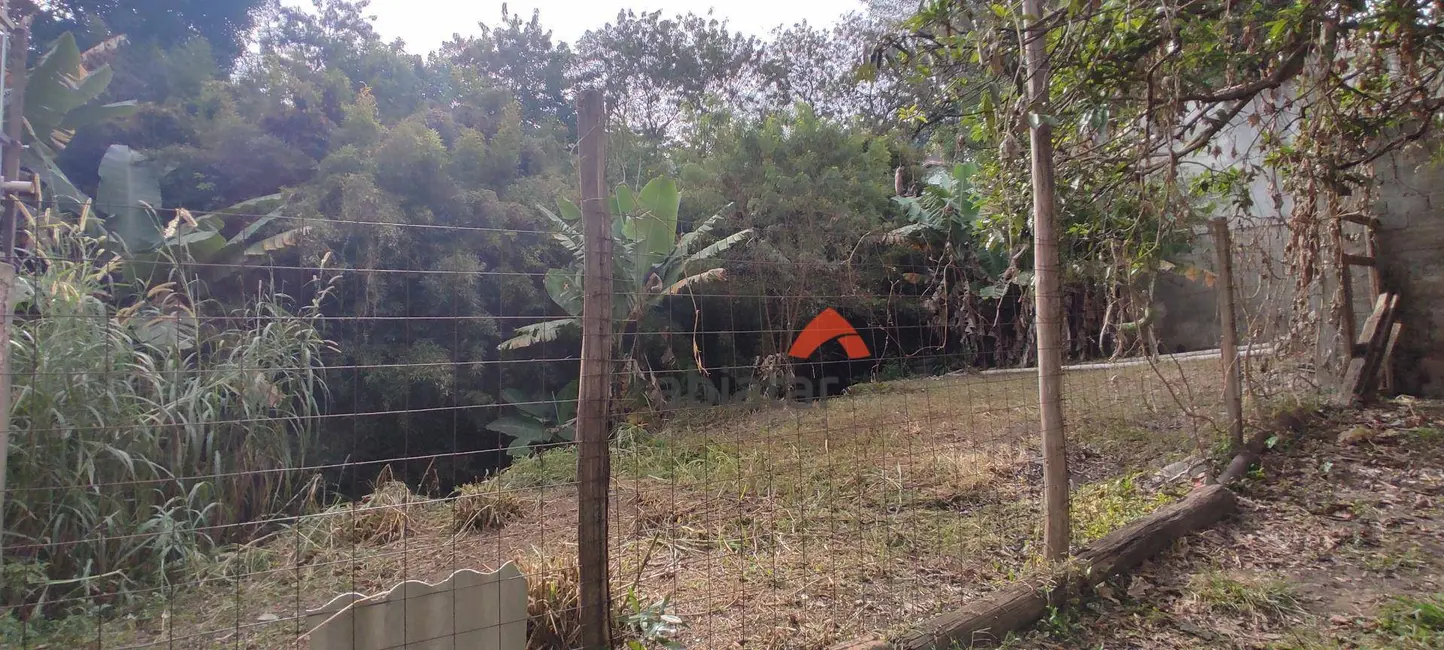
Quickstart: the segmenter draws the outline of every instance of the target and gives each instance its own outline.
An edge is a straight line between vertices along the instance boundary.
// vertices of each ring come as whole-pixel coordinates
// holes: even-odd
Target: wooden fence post
[[[1225,402],[1228,413],[1231,451],[1237,453],[1243,449],[1243,420],[1242,393],[1236,324],[1230,231],[1226,218],[1211,219],[1211,225],[1217,257],[1217,281],[1221,332],[1220,355],[1224,373]]]
[[[1035,291],[1035,327],[1037,339],[1040,423],[1043,441],[1044,469],[1045,551],[1049,561],[1061,561],[1068,555],[1070,543],[1069,485],[1062,403],[1062,328],[1058,241],[1055,214],[1055,172],[1049,110],[1049,73],[1046,48],[1046,29],[1041,21],[1044,12],[1041,0],[1023,0],[1023,10],[1027,33],[1025,47],[1028,82],[1032,182],[1034,203]]]
[[[578,98],[579,168],[585,257],[583,286],[582,343],[577,420],[578,460],[578,549],[582,642],[584,650],[605,650],[611,648],[611,618],[607,527],[610,483],[609,432],[609,407],[612,361],[612,264],[613,246],[610,212],[607,206],[604,175],[606,138],[603,100],[599,90],[583,91]]]
[[[6,268],[0,278],[0,307],[5,310],[0,317],[0,562],[2,564],[6,525],[5,518],[8,456],[11,432],[12,388],[12,373],[9,347],[13,317],[10,294],[15,278],[15,253],[16,227],[20,212],[19,200],[12,192],[6,192],[0,224],[0,246]],[[19,181],[25,124],[23,110],[27,76],[30,18],[25,16],[16,27],[6,43],[6,60],[9,66],[8,85],[0,82],[11,102],[6,118],[5,131],[10,140],[0,157],[0,175],[6,181]],[[8,2],[0,1],[0,12],[4,13],[6,24],[11,23]],[[0,70],[0,77],[7,72]]]

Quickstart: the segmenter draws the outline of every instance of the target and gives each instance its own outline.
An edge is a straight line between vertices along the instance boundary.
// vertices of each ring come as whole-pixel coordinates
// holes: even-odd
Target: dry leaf
[[[1342,445],[1346,445],[1355,444],[1362,441],[1368,440],[1373,434],[1372,430],[1363,426],[1356,426],[1339,434],[1337,441]]]

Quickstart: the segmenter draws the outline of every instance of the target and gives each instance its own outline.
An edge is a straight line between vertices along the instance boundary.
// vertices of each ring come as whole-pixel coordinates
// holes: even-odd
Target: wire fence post
[[[600,92],[593,90],[581,93],[578,99],[579,167],[585,256],[583,285],[582,344],[577,418],[579,519],[578,526],[578,550],[582,639],[585,650],[602,650],[610,647],[611,619],[607,530],[610,476],[608,405],[611,373],[612,325],[611,321],[613,244],[604,177],[606,138],[604,108]]]
[[[1231,238],[1226,218],[1214,218],[1210,223],[1217,255],[1217,281],[1221,334],[1220,355],[1224,376],[1225,403],[1228,411],[1229,427],[1229,438],[1232,451],[1236,453],[1243,449],[1243,416],[1240,368],[1236,326]]]
[[[1070,543],[1069,520],[1069,476],[1067,464],[1062,402],[1062,329],[1058,242],[1055,220],[1055,174],[1048,108],[1049,76],[1046,60],[1046,29],[1040,21],[1043,11],[1041,0],[1024,0],[1025,19],[1029,22],[1025,54],[1028,71],[1029,113],[1034,202],[1035,292],[1040,420],[1043,442],[1044,468],[1045,547],[1048,560],[1059,561],[1067,556]]]

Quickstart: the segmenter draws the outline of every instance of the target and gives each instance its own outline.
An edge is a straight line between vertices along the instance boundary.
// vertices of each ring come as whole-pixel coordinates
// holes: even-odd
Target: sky
[[[533,9],[540,9],[542,24],[552,30],[554,38],[573,43],[587,30],[613,21],[621,8],[652,12],[661,8],[667,16],[691,11],[700,15],[715,7],[714,16],[727,19],[732,30],[762,36],[779,24],[790,25],[804,20],[816,26],[829,25],[846,12],[861,8],[860,0],[514,0],[505,3],[511,12],[529,18]],[[475,34],[477,22],[498,23],[504,3],[500,0],[373,0],[367,12],[376,17],[376,29],[387,41],[399,37],[406,41],[408,50],[419,55],[433,50],[456,33]],[[282,0],[287,5],[310,7],[309,0]]]

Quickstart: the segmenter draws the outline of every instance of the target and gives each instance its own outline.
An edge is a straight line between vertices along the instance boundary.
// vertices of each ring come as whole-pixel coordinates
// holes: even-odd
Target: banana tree
[[[77,215],[84,213],[89,224],[100,225],[130,267],[125,275],[151,281],[161,263],[179,258],[196,263],[196,275],[203,280],[219,280],[233,273],[249,259],[294,245],[306,231],[303,227],[260,238],[260,234],[281,215],[276,209],[282,202],[279,195],[256,198],[211,215],[195,217],[179,209],[169,221],[157,217],[162,204],[160,180],[163,171],[141,153],[120,145],[112,145],[101,159],[96,196],[92,200],[66,177],[54,161],[80,128],[133,114],[137,109],[136,101],[97,103],[114,76],[108,65],[93,65],[121,43],[125,37],[116,37],[81,52],[72,33],[61,35],[28,73],[24,105],[26,128],[22,164],[36,173],[60,209]],[[242,215],[261,215],[230,238],[221,235],[229,220],[252,217]]]
[[[614,260],[613,322],[621,331],[642,319],[668,296],[681,295],[694,286],[725,280],[725,269],[715,266],[715,257],[753,237],[750,228],[719,239],[700,249],[695,248],[722,220],[722,214],[710,216],[688,233],[677,235],[680,194],[674,180],[658,176],[637,192],[620,185],[609,201],[613,218]],[[578,328],[582,311],[583,239],[579,226],[582,211],[574,204],[564,199],[558,201],[558,213],[539,208],[556,226],[554,236],[574,257],[569,267],[550,269],[544,276],[544,286],[552,300],[570,316],[516,328],[513,337],[499,344],[499,350],[515,350],[558,339],[564,332]]]
[[[885,233],[881,238],[884,243],[912,248],[923,259],[922,272],[903,273],[902,280],[919,286],[920,302],[943,345],[961,343],[977,351],[987,347],[973,340],[998,330],[993,323],[999,311],[994,301],[1006,297],[1013,286],[1027,287],[1033,274],[1019,269],[1012,239],[1005,231],[1008,224],[984,218],[980,209],[982,200],[972,182],[978,168],[971,164],[957,164],[945,173],[935,173],[915,196],[896,196],[893,200],[901,207],[908,222]],[[1007,348],[1009,344],[992,346],[996,349]]]
[[[260,260],[271,253],[297,245],[310,230],[308,226],[281,230],[273,225],[282,220],[283,196],[276,194],[251,199],[219,211],[196,215],[182,208],[165,211],[171,216],[162,220],[160,208],[163,201],[160,184],[160,171],[143,155],[119,144],[109,147],[99,167],[100,180],[94,200],[80,194],[79,221],[81,228],[95,236],[105,235],[105,247],[121,261],[120,271],[127,280],[138,281],[137,286],[152,286],[170,280],[164,275],[185,265],[186,281],[197,280],[207,285],[227,279],[253,261]]]
[[[935,176],[921,188],[918,196],[894,196],[893,201],[902,207],[909,222],[884,234],[884,243],[910,245],[926,254],[935,276],[934,282],[944,285],[949,284],[948,271],[961,271],[967,266],[972,273],[960,279],[980,284],[975,288],[981,297],[997,297],[1006,292],[1008,283],[1025,284],[1031,281],[1031,273],[1008,273],[1011,260],[1007,252],[1003,251],[997,236],[989,231],[980,218],[981,201],[971,181],[978,168],[971,163],[955,165],[949,174]],[[922,281],[921,276],[907,278],[915,282]]]
[[[72,34],[66,33],[59,37],[34,68],[28,71],[24,105],[26,129],[22,164],[39,176],[47,191],[64,211],[77,212],[85,201],[85,197],[57,166],[56,159],[80,128],[108,120],[129,116],[138,109],[135,101],[101,104],[96,101],[110,84],[113,74],[109,66],[103,65],[90,70],[92,61],[114,48],[122,37],[110,39],[84,52],[79,49]]]
[[[574,437],[578,390],[578,382],[573,380],[554,393],[530,396],[512,388],[504,389],[500,395],[513,411],[494,420],[486,425],[487,429],[506,435],[512,439],[507,449],[509,456],[516,457],[525,455],[532,445],[558,441],[572,441]]]

